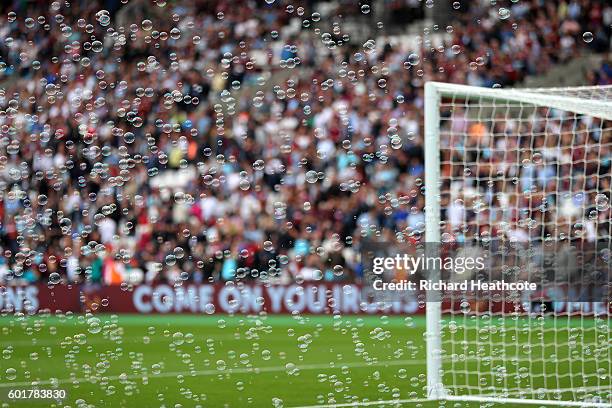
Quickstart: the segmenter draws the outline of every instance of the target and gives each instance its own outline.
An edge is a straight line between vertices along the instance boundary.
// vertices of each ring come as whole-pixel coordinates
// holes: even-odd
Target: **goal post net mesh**
[[[426,149],[439,148],[439,207],[439,240],[443,243],[472,243],[491,249],[501,246],[538,248],[570,263],[577,254],[562,249],[587,244],[592,248],[593,259],[581,269],[583,274],[592,273],[588,268],[609,267],[612,230],[610,202],[612,155],[612,87],[592,87],[512,90],[474,88],[450,85],[437,91],[438,116],[437,145],[426,142]],[[494,301],[515,306],[499,311],[488,302],[475,302],[456,292],[442,303],[440,326],[440,380],[448,397],[497,400],[514,399],[556,402],[568,405],[585,402],[608,405],[612,403],[610,303],[566,295],[562,303],[543,295],[535,302],[501,292]],[[526,280],[543,280],[542,276],[529,276],[535,269],[508,270],[511,257],[523,256],[516,252],[509,257],[499,275],[488,274],[489,279],[502,279],[506,269]],[[568,278],[562,274],[556,281]]]

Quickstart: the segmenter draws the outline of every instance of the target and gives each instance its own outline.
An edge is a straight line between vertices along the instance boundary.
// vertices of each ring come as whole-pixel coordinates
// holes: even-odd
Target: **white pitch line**
[[[604,385],[605,386],[580,386],[572,388],[558,388],[544,389],[545,392],[565,392],[596,391],[612,391],[612,387]],[[514,390],[506,394],[511,395],[519,395],[524,394],[524,391]],[[477,396],[485,397],[488,395],[478,395]],[[539,391],[539,389],[534,389],[533,392]]]
[[[510,403],[519,404],[551,405],[572,406],[585,408],[590,407],[611,407],[612,404],[606,403],[555,400],[555,401],[528,399],[519,399],[513,398],[509,399],[499,398],[492,398],[485,395],[480,396],[448,396],[445,400],[454,401],[462,401]],[[369,401],[344,403],[313,405],[293,407],[291,408],[330,408],[353,407],[362,407],[376,405],[391,405],[407,403],[413,404],[430,401],[435,401],[425,398],[417,399],[401,399],[389,400]],[[578,389],[585,390],[589,389],[600,390],[600,388],[594,386],[592,387],[583,387]],[[573,391],[573,389],[556,389],[550,391]]]
[[[117,341],[121,341],[122,343],[139,341],[144,342],[143,338],[149,336],[149,343],[159,342],[165,338],[158,337],[156,333],[152,335],[148,335],[126,336],[115,339],[103,338],[96,337],[88,338],[84,346],[91,344],[117,343]],[[32,339],[28,340],[22,340],[6,341],[0,342],[0,347],[6,347],[11,346],[24,347],[33,346],[31,347],[44,346],[61,346],[65,339],[66,338],[60,338],[53,340],[40,340],[36,341]],[[226,335],[218,335],[214,336],[214,340],[221,340],[219,341],[232,340],[241,341],[246,339],[243,337],[237,338],[233,335],[228,334]],[[77,345],[76,341],[70,336],[65,336],[72,338],[72,342],[67,344],[68,346]],[[166,337],[168,343],[173,341],[171,337]]]
[[[154,378],[161,378],[174,377],[180,375],[186,375],[191,377],[206,376],[222,374],[239,374],[257,372],[278,372],[287,370],[286,366],[273,366],[269,367],[236,368],[222,371],[216,370],[184,371],[167,372],[156,374],[146,375],[146,373],[128,375],[124,376],[104,376],[74,378],[52,380],[0,383],[0,388],[31,386],[44,385],[64,384],[76,381],[83,382],[89,382],[93,379],[97,382],[103,377],[107,380],[132,379],[142,379],[143,377]],[[350,363],[339,363],[333,367],[328,364],[313,364],[296,366],[297,369],[304,370],[329,369],[340,369],[344,367],[353,368],[389,366],[403,366],[422,365],[426,363],[426,360],[397,360],[372,363],[359,362]]]
[[[61,346],[66,340],[63,338],[55,340],[42,340],[38,341],[32,340],[20,340],[12,341],[0,342],[0,347],[4,347],[13,346],[18,347],[57,346]],[[87,339],[87,342],[83,346],[90,344],[116,343],[117,340],[126,341],[143,340],[143,336],[138,336],[134,337],[122,337],[118,339],[96,338],[91,339]],[[69,346],[78,344],[76,342],[71,336],[72,342],[65,345]]]
[[[429,401],[433,401],[426,398],[421,398],[419,399],[403,399],[389,400],[369,401],[361,402],[343,403],[335,404],[313,405],[306,406],[292,407],[293,408],[329,408],[352,407],[357,407],[377,405],[390,405],[406,403],[412,403],[410,404],[425,402]]]
[[[599,402],[568,401],[560,400],[521,399],[513,398],[488,397],[473,396],[448,396],[445,400],[452,401],[479,402],[484,403],[502,403],[516,405],[520,404],[539,405],[567,406],[585,408],[589,407],[596,408],[608,408],[612,407],[612,404]]]

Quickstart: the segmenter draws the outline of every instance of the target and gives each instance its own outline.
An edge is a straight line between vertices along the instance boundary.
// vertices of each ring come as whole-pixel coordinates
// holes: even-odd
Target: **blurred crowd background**
[[[365,238],[422,241],[424,228],[423,84],[431,80],[489,87],[509,87],[587,55],[600,54],[603,62],[584,73],[584,84],[611,85],[612,67],[609,62],[612,4],[602,0],[543,1],[537,0],[440,2],[397,0],[369,4],[349,1],[118,1],[4,1],[0,7],[0,261],[0,282],[84,282],[110,284],[162,281],[175,283],[253,279],[283,281],[360,281],[359,247]],[[582,218],[598,205],[596,219],[609,224],[610,123],[584,119],[584,145],[603,145],[596,157],[570,156],[570,160],[602,161],[593,174],[608,182],[589,189],[607,188],[607,192],[583,200],[572,216]],[[467,201],[444,197],[447,239],[460,239],[467,211],[478,213]],[[446,7],[449,15],[444,24],[422,24],[418,35],[402,34],[405,27],[423,22],[429,8]],[[451,175],[453,164],[477,159],[468,145],[457,158],[445,157]],[[545,185],[557,174],[520,174],[524,182]],[[509,239],[525,239],[529,226],[522,226],[507,234]],[[482,125],[475,130],[499,145],[492,128]],[[493,193],[478,206],[499,206]],[[571,150],[572,140],[559,137],[556,143]],[[512,166],[500,169],[509,179]],[[517,141],[500,149],[518,149]],[[512,160],[521,163],[525,158],[518,154]]]

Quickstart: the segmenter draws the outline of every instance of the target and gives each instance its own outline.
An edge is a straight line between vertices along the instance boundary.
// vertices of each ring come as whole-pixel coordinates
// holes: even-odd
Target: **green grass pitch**
[[[423,316],[396,317],[376,316],[349,317],[315,316],[200,316],[178,315],[79,315],[56,316],[0,317],[0,378],[1,406],[14,407],[44,406],[97,407],[298,407],[370,401],[423,398],[426,378],[425,320]],[[526,355],[551,355],[560,361],[569,356],[555,348],[555,342],[572,340],[573,326],[583,327],[575,349],[582,353],[579,343],[594,344],[609,337],[608,321],[565,319],[567,327],[554,337],[545,321],[538,323],[543,337],[524,329],[526,318],[503,324],[512,329],[503,331],[490,329],[495,325],[471,327],[470,319],[446,330],[448,336],[467,339],[480,339],[480,347],[457,343],[465,360],[454,361],[455,368],[494,372],[496,361],[479,358],[486,353],[500,358],[499,350],[523,350]],[[5,394],[11,389],[27,389],[37,380],[41,389],[66,389],[69,397],[61,403],[50,401],[8,401]],[[495,375],[485,381],[475,375],[458,379],[470,385],[494,385]],[[591,372],[601,369],[610,374],[609,354],[601,367],[581,366],[581,370]],[[529,366],[536,377],[547,371],[546,363]],[[505,383],[525,381],[524,376],[505,373]],[[441,403],[419,402],[396,406],[439,407]],[[476,407],[482,404],[446,402],[443,407]],[[513,367],[518,374],[524,365],[518,357]],[[589,357],[586,364],[597,364]]]

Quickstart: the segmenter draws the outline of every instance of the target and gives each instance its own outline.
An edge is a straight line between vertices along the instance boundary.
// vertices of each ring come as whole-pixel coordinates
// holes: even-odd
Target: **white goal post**
[[[598,262],[610,263],[610,242],[612,234],[612,212],[610,208],[612,151],[612,86],[520,89],[484,88],[428,81],[425,85],[424,103],[425,125],[425,238],[428,243],[509,241],[544,246],[548,243],[580,242],[595,246]],[[612,376],[610,303],[590,301],[525,303],[513,313],[497,311],[479,304],[455,307],[460,297],[442,302],[428,294],[426,309],[427,398],[433,400],[467,401],[546,405],[612,407]]]

